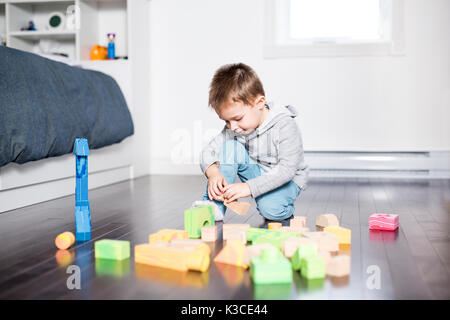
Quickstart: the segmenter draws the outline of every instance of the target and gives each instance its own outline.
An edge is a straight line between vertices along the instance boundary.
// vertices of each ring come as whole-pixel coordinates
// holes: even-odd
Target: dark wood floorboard
[[[208,272],[179,272],[135,264],[133,251],[129,261],[113,265],[94,260],[94,241],[106,238],[129,240],[132,245],[147,242],[149,234],[164,228],[182,229],[184,225],[184,212],[194,200],[199,200],[205,189],[206,178],[199,176],[150,176],[89,191],[92,220],[92,240],[72,246],[66,261],[58,260],[54,237],[65,230],[74,230],[74,197],[70,196],[0,214],[0,299],[273,299],[450,299],[450,221],[450,180],[351,179],[333,178],[312,179],[297,200],[295,215],[307,216],[307,226],[315,232],[315,218],[322,213],[335,213],[343,226],[352,230],[352,246],[340,249],[351,256],[351,273],[349,277],[308,282],[296,272],[291,285],[254,285],[247,270],[212,262]],[[375,232],[368,229],[368,217],[375,211],[400,214],[400,228],[395,232]],[[248,223],[253,227],[262,227],[266,222],[259,214],[253,199],[244,199],[252,204],[249,214],[242,217],[227,211],[223,222],[217,223],[220,232],[224,223]],[[70,274],[66,273],[68,265],[77,265],[81,271],[81,290],[68,290],[66,283]],[[380,289],[372,289],[367,286],[369,266],[377,266],[380,271]],[[222,238],[211,244],[212,258],[222,249]]]

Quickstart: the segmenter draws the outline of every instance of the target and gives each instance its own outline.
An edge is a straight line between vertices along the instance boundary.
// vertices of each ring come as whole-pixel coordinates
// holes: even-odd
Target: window
[[[269,58],[305,56],[357,55],[402,54],[404,50],[403,37],[402,0],[266,0],[265,14],[266,18],[266,33],[264,55]]]

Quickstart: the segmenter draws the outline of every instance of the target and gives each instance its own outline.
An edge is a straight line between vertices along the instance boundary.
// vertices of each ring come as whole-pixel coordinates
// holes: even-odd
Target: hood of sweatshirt
[[[265,103],[269,109],[269,113],[263,123],[257,128],[255,133],[260,135],[261,134],[268,130],[279,121],[285,117],[289,117],[294,118],[297,116],[297,111],[293,106],[289,105],[284,105],[276,104],[272,102]]]

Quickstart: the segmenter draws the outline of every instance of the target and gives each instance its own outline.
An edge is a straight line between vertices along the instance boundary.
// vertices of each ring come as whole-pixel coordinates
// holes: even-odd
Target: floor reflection
[[[64,250],[61,249],[56,252],[55,257],[57,264],[62,267],[65,267],[69,265],[74,261],[75,257],[75,253],[74,251]]]
[[[246,269],[239,267],[222,263],[215,263],[215,265],[225,280],[227,284],[230,288],[234,288],[239,286],[243,283],[246,270]]]
[[[203,288],[207,286],[209,282],[209,273],[208,272],[186,271],[188,272],[174,270],[163,268],[156,267],[138,263],[135,263],[135,269],[136,277],[140,279],[158,282],[176,286],[181,287],[190,287]]]
[[[394,231],[373,230],[369,230],[369,240],[375,242],[381,242],[392,243],[396,241],[398,237],[399,233],[399,228],[398,228]]]
[[[292,299],[292,288],[291,284],[253,284],[253,291],[254,299],[259,300],[273,300]]]
[[[118,278],[122,277],[129,274],[130,270],[130,259],[119,260],[121,261],[106,259],[95,259],[95,270],[97,275],[104,276],[110,276]]]

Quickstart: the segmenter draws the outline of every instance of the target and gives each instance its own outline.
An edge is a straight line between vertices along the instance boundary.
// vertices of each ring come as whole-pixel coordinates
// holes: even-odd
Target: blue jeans
[[[242,182],[255,178],[261,175],[262,170],[258,164],[250,158],[248,152],[242,144],[235,140],[227,140],[222,147],[219,157],[220,161],[220,171],[225,178],[228,184],[233,184],[237,175]],[[270,220],[278,221],[286,219],[292,216],[295,210],[294,205],[295,201],[301,190],[295,182],[291,181],[271,191],[270,191],[255,198],[258,210],[263,217]],[[217,205],[221,208],[224,214],[226,209],[222,202],[214,200]],[[202,200],[209,200],[207,189]]]

